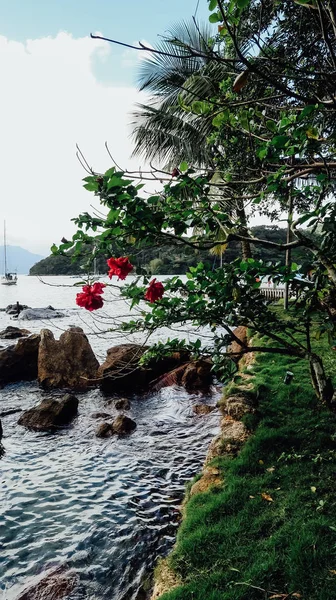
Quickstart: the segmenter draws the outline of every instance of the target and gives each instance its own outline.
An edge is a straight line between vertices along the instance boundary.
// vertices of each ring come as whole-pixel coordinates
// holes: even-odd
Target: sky
[[[0,0],[0,154],[1,176],[0,221],[6,220],[8,243],[21,246],[33,252],[48,255],[51,244],[60,242],[62,236],[69,237],[75,230],[70,219],[89,209],[94,197],[82,187],[82,178],[86,175],[76,157],[76,142],[80,147],[89,164],[97,171],[103,171],[112,165],[104,146],[106,140],[114,157],[121,166],[130,169],[141,166],[140,159],[129,159],[132,151],[131,132],[131,113],[135,103],[144,99],[136,88],[137,74],[142,54],[90,38],[90,32],[133,44],[140,40],[152,44],[176,22],[191,18],[198,4],[197,0],[130,0],[126,2],[114,0]],[[199,0],[198,19],[208,19],[207,0]]]

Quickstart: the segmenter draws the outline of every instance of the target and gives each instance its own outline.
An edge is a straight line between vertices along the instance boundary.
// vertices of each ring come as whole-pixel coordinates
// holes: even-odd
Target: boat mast
[[[4,219],[4,270],[5,276],[7,273],[7,257],[6,240],[6,222]]]

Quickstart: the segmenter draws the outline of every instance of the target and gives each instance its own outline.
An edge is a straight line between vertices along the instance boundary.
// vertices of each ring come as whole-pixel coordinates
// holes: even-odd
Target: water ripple
[[[32,577],[55,565],[66,564],[78,573],[79,584],[71,595],[72,600],[88,599],[131,600],[136,597],[142,579],[153,566],[156,557],[167,553],[172,547],[180,518],[179,508],[186,483],[200,469],[210,440],[217,432],[218,414],[201,417],[194,415],[191,404],[201,401],[180,389],[170,388],[145,398],[132,398],[130,415],[137,423],[137,430],[129,437],[115,437],[101,441],[93,434],[98,421],[90,418],[91,413],[106,410],[104,397],[96,390],[80,397],[79,415],[71,427],[52,435],[29,432],[17,425],[18,414],[3,417],[5,455],[0,462],[0,594],[3,600],[12,600]],[[9,386],[0,391],[1,409],[30,408],[46,395],[33,383]],[[110,405],[107,411],[115,414]],[[215,401],[214,397],[204,400]]]

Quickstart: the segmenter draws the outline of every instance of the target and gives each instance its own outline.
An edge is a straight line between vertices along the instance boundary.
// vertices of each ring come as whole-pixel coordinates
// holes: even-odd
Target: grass
[[[218,458],[214,461],[223,474],[224,486],[192,497],[187,503],[183,522],[179,532],[176,547],[169,559],[170,566],[183,581],[183,585],[161,596],[160,600],[263,600],[267,599],[336,600],[336,417],[317,402],[310,384],[308,365],[305,361],[283,356],[266,354],[258,356],[253,368],[254,379],[252,392],[259,400],[259,418],[255,431],[236,458]],[[327,368],[336,383],[336,361],[325,346],[322,350],[327,358]],[[289,386],[282,383],[287,369],[294,373],[293,381]]]

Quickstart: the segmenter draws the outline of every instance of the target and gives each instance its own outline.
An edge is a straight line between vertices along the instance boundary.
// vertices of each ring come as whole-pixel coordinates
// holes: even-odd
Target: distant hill
[[[8,270],[16,272],[19,274],[28,274],[32,266],[37,262],[44,258],[43,256],[33,253],[18,246],[7,245],[7,256]],[[2,244],[0,247],[0,269],[2,275],[4,271],[4,248]]]
[[[136,269],[143,268],[151,275],[162,274],[185,274],[190,266],[194,266],[201,261],[219,265],[219,258],[210,254],[207,250],[196,251],[191,247],[162,246],[158,247],[149,247],[137,252],[133,256],[134,248],[130,246],[123,249],[123,254],[129,257]],[[51,255],[36,263],[30,270],[30,275],[84,275],[86,271],[87,256],[90,252],[90,247],[86,247],[84,255],[72,259],[72,249],[64,255]],[[269,226],[261,225],[250,228],[255,237],[275,242],[281,244],[286,242],[286,229],[273,225]],[[264,261],[279,261],[284,263],[285,253],[276,248],[267,248],[259,246],[252,247],[253,256]],[[223,262],[229,262],[241,255],[240,242],[231,242],[223,256]],[[110,252],[106,257],[99,257],[96,264],[97,272],[107,274],[106,259],[110,256],[120,256],[120,250],[111,245]],[[292,260],[300,264],[311,259],[311,255],[303,248],[295,248],[292,252]]]

